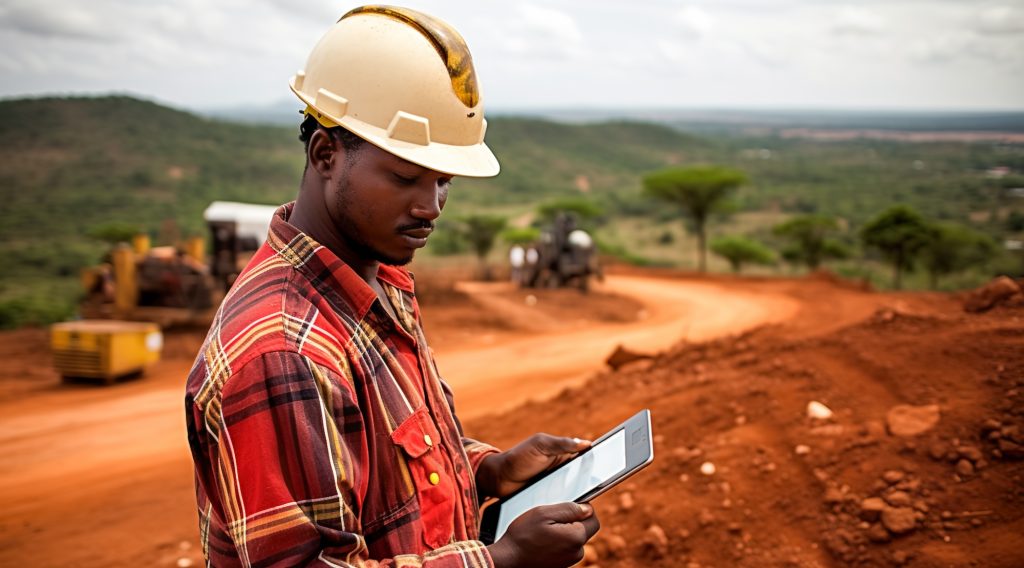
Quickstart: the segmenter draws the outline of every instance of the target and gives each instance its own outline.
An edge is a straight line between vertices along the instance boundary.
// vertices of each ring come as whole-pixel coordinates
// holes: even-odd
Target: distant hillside
[[[128,97],[54,98],[0,101],[0,251],[7,264],[0,276],[0,302],[27,294],[68,300],[80,267],[96,263],[107,246],[86,236],[93,228],[110,223],[131,224],[160,240],[177,230],[181,234],[205,234],[201,213],[212,200],[231,200],[275,204],[293,199],[305,162],[296,127],[264,126],[211,120]],[[491,119],[487,139],[503,164],[503,174],[489,181],[457,180],[453,208],[532,203],[561,194],[579,193],[580,186],[601,195],[627,188],[637,191],[643,172],[683,160],[687,148],[704,148],[707,143],[662,126],[634,123],[569,126],[536,120]]]

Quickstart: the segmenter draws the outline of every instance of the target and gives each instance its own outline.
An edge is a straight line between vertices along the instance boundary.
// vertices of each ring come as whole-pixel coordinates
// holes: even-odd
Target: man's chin
[[[403,266],[407,265],[412,261],[414,257],[414,253],[410,253],[408,256],[402,257],[394,257],[382,256],[378,260],[383,264],[393,266]]]

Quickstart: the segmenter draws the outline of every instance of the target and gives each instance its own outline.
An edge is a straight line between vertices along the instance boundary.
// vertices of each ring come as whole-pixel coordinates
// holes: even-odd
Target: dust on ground
[[[647,470],[595,502],[604,527],[589,551],[588,563],[604,566],[843,566],[847,565],[1024,566],[1021,446],[1022,383],[1024,379],[1024,307],[1003,305],[981,314],[965,314],[959,298],[946,294],[876,293],[826,278],[757,280],[637,271],[612,275],[600,292],[584,297],[574,290],[525,292],[498,285],[464,285],[423,301],[427,329],[442,371],[452,382],[470,435],[506,446],[537,430],[594,437],[645,406],[653,410],[656,460]],[[184,432],[182,384],[204,332],[189,330],[169,333],[164,359],[143,378],[106,388],[86,384],[62,385],[50,366],[45,331],[25,330],[0,334],[0,496],[6,505],[0,512],[0,566],[200,566],[190,463]],[[617,343],[657,355],[612,372],[596,370]],[[808,418],[806,405],[815,400],[834,412],[828,419]],[[540,385],[529,383],[545,360],[557,371]],[[511,406],[496,415],[492,403],[498,390]],[[527,369],[491,380],[486,369]]]

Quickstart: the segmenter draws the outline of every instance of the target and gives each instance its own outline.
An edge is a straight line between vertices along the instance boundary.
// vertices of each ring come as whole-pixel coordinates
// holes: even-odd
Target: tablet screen
[[[539,506],[573,501],[583,496],[617,474],[626,467],[625,432],[624,428],[593,447],[589,451],[562,466],[554,472],[541,479],[504,503],[500,510],[494,540],[500,538],[514,519],[530,509]]]

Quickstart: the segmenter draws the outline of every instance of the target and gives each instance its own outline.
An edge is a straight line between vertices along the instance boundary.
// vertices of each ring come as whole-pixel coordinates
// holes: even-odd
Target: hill
[[[201,213],[212,200],[232,200],[274,204],[292,200],[305,163],[296,128],[233,123],[209,119],[127,96],[92,98],[48,98],[1,101],[0,106],[0,250],[8,265],[0,278],[0,303],[26,297],[38,308],[53,305],[54,315],[67,311],[74,300],[78,269],[97,262],[107,245],[85,237],[92,229],[110,223],[131,225],[154,236],[157,242],[172,242],[178,234],[205,234]],[[704,146],[704,142],[665,127],[632,122],[569,126],[538,120],[501,118],[491,121],[488,141],[502,160],[505,172],[494,180],[458,180],[458,186],[482,191],[459,191],[456,208],[529,203],[561,193],[575,193],[582,183],[599,193],[614,192],[624,187],[637,188],[639,176],[645,171],[681,160],[680,148]]]
[[[1024,145],[1002,142],[931,141],[925,142],[868,139],[822,140],[787,137],[778,129],[752,128],[694,135],[663,124],[623,121],[566,124],[535,118],[506,116],[490,119],[488,141],[503,164],[502,173],[494,179],[457,179],[445,217],[485,209],[516,217],[557,196],[578,195],[596,201],[608,214],[597,238],[630,257],[679,266],[689,265],[691,247],[675,212],[642,196],[640,179],[646,172],[670,165],[717,163],[745,170],[752,182],[735,196],[739,215],[728,223],[714,222],[712,234],[743,233],[770,240],[770,226],[791,214],[815,212],[842,217],[852,243],[858,225],[895,201],[910,204],[930,217],[970,223],[998,237],[1020,237],[1020,228],[1010,228],[1012,219],[1024,218],[1024,200],[1012,188],[1024,186]],[[295,127],[219,121],[125,96],[93,98],[47,98],[0,101],[0,250],[7,262],[0,279],[0,327],[13,325],[6,312],[37,313],[39,321],[67,316],[76,300],[79,268],[98,262],[107,245],[86,235],[105,224],[129,225],[151,234],[157,243],[173,243],[180,235],[205,235],[201,212],[214,199],[276,204],[293,199],[305,163]],[[863,276],[862,265],[851,268]]]

